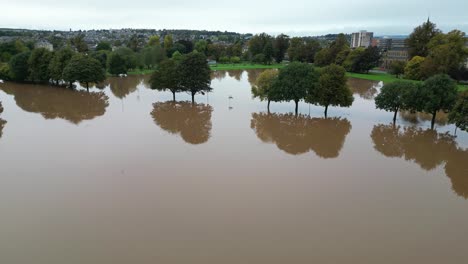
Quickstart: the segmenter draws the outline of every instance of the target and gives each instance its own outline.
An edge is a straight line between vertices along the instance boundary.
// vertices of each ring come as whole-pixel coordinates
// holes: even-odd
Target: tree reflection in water
[[[180,134],[180,135],[184,141],[190,144],[199,144],[206,143],[210,137],[212,125],[211,120],[211,114],[213,110],[210,105],[200,104],[193,104],[190,102],[178,102],[169,101],[165,102],[160,102],[152,104],[154,108],[151,114],[155,123],[164,130],[172,134]]]
[[[143,77],[136,75],[129,75],[131,76],[123,77],[112,77],[107,79],[108,84],[109,82],[110,89],[113,95],[120,99],[124,98],[128,95],[136,91],[137,90],[137,86],[143,81]]]
[[[451,180],[453,190],[459,195],[468,200],[468,150],[460,148],[455,141],[455,137],[446,133],[441,134],[433,130],[425,130],[412,127],[401,129],[399,126],[387,125],[374,125],[371,135],[374,144],[374,148],[380,153],[387,157],[398,157],[415,163],[428,172],[445,163],[445,173]]]
[[[347,119],[335,118],[312,118],[302,115],[296,116],[293,114],[280,114],[258,113],[252,113],[251,127],[263,142],[276,144],[278,148],[290,154],[296,155],[313,151],[321,158],[337,158],[343,146],[347,135],[351,129],[351,124]]]
[[[28,112],[39,113],[46,119],[54,119],[58,118],[67,120],[74,124],[78,124],[84,120],[90,120],[98,116],[103,116],[108,106],[108,97],[102,92],[96,92],[78,91],[66,88],[50,86],[13,83],[7,83],[0,87],[1,90],[10,95],[13,95],[17,105],[22,109]]]
[[[7,122],[1,118],[0,119],[0,138],[2,137],[3,133],[3,129],[5,125]],[[1,101],[0,103],[0,114],[3,113],[3,109],[4,110]]]
[[[353,94],[357,94],[362,98],[366,100],[373,100],[380,88],[381,88],[382,84],[381,82],[365,80],[363,79],[352,78],[348,78],[348,85],[353,93]]]

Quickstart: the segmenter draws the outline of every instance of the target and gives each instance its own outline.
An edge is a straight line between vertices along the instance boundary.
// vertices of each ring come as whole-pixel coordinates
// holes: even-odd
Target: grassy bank
[[[209,66],[213,70],[238,70],[259,69],[274,69],[281,68],[285,66],[284,64],[274,64],[268,65],[260,64],[240,63],[238,64],[220,64]]]

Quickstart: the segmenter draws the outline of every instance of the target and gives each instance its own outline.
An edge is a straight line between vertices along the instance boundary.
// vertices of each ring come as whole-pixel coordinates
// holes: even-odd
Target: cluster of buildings
[[[409,60],[409,56],[408,49],[406,45],[406,37],[374,37],[374,33],[363,30],[359,32],[353,33],[351,36],[351,48],[357,48],[362,47],[366,48],[371,46],[374,47],[378,47],[382,54],[382,58],[381,68],[388,68],[393,61],[402,61],[406,62]]]

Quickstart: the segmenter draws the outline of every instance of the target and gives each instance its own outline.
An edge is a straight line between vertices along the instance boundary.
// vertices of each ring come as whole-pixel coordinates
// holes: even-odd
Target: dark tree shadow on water
[[[195,145],[205,143],[209,140],[212,126],[211,119],[211,115],[213,110],[210,105],[200,104],[194,104],[190,102],[178,102],[169,101],[165,102],[153,103],[153,110],[151,114],[155,123],[162,129],[172,134],[179,134],[185,142]]]
[[[258,113],[252,113],[251,127],[255,132],[258,138],[266,143],[274,143],[280,149],[290,154],[296,155],[314,151],[316,155],[322,158],[337,158],[343,146],[347,135],[351,129],[351,124],[347,119],[335,118],[312,118],[302,115],[296,116],[293,114],[280,114]]]
[[[7,122],[8,121],[6,121],[0,117],[0,138],[2,137],[3,133],[3,129],[5,126]],[[3,108],[1,101],[0,103],[0,114],[2,114],[4,109]]]
[[[386,157],[401,158],[407,161],[416,163],[423,169],[427,171],[433,170],[439,166],[444,165],[446,176],[450,178],[452,183],[452,189],[460,196],[468,200],[468,150],[458,147],[455,137],[447,133],[438,133],[432,129],[425,130],[413,127],[403,128],[398,126],[381,124],[374,126],[371,135],[374,145],[374,149]]]

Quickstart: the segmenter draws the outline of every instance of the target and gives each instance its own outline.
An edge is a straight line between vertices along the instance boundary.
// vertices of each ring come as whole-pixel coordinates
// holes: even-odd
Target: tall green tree
[[[406,43],[409,49],[409,54],[411,58],[417,56],[426,57],[429,53],[429,49],[428,45],[432,38],[441,33],[441,31],[437,28],[436,24],[432,23],[429,19],[425,23],[415,28],[406,41]]]
[[[308,98],[308,102],[326,107],[324,112],[326,118],[329,105],[333,106],[348,107],[352,105],[354,99],[352,93],[347,84],[346,70],[341,66],[333,64],[323,68],[321,71],[320,76],[318,81],[318,85],[314,93],[311,93],[311,97]]]
[[[432,77],[426,80],[423,84],[421,98],[423,98],[422,110],[432,115],[431,127],[433,130],[437,112],[442,111],[448,112],[452,109],[456,101],[458,93],[456,82],[447,75],[445,74],[440,74]]]
[[[392,61],[389,66],[389,73],[393,74],[394,75],[398,78],[405,73],[404,72],[406,66],[406,62],[404,61]]]
[[[208,43],[206,40],[200,40],[195,43],[195,50],[204,54],[207,55],[207,51]]]
[[[274,84],[273,91],[276,96],[278,101],[295,101],[295,114],[298,115],[298,107],[299,101],[305,99],[309,95],[315,91],[317,85],[318,79],[318,73],[312,65],[298,62],[294,62],[279,70],[278,79]]]
[[[303,61],[304,40],[302,38],[298,37],[291,38],[290,45],[287,52],[288,52],[289,60],[292,61],[299,61],[299,62]]]
[[[56,85],[57,85],[59,81],[63,79],[63,71],[66,66],[69,62],[74,54],[73,50],[71,48],[67,47],[60,50],[56,51],[48,67],[49,67],[50,78],[54,81]]]
[[[9,66],[11,74],[11,78],[15,81],[20,81],[18,82],[26,81],[28,78],[29,74],[29,70],[28,61],[31,54],[31,52],[30,51],[26,51],[15,55],[11,58],[9,62]]]
[[[98,43],[96,47],[96,51],[104,50],[105,51],[112,51],[112,47],[110,43],[106,41],[102,41]]]
[[[259,54],[263,54],[266,45],[272,41],[272,37],[269,35],[265,33],[261,33],[252,37],[249,41],[248,46],[249,53],[250,53],[252,57],[253,57]]]
[[[282,62],[289,47],[289,36],[288,36],[284,34],[277,35],[273,42],[274,56],[276,63],[280,63]]]
[[[468,91],[464,91],[464,92],[460,94],[458,99],[455,105],[449,115],[449,121],[462,130],[467,131],[468,131]]]
[[[75,54],[72,58],[68,64],[65,68],[63,74],[64,80],[70,83],[70,86],[76,81],[87,84],[85,85],[89,92],[89,83],[95,83],[103,81],[107,78],[104,70],[101,66],[100,62],[92,57],[80,54]]]
[[[253,97],[258,98],[262,101],[266,100],[268,102],[267,107],[269,113],[270,110],[270,102],[277,100],[277,96],[274,92],[273,87],[278,78],[278,70],[274,69],[270,69],[264,71],[259,75],[251,89]]]
[[[271,64],[272,58],[273,60],[274,52],[273,46],[271,41],[270,41],[268,42],[267,42],[264,48],[263,53],[265,57],[265,63],[267,64]]]
[[[423,57],[419,56],[415,56],[407,63],[404,72],[405,72],[405,76],[407,79],[418,80],[423,80],[425,76],[425,74],[423,74],[422,68],[424,63],[426,59]]]
[[[85,41],[84,39],[85,35],[84,34],[80,34],[70,39],[71,44],[75,47],[78,52],[84,52],[88,51],[88,46]]]
[[[150,82],[151,88],[160,91],[164,91],[169,90],[173,95],[173,101],[175,101],[175,94],[178,92],[183,91],[179,83],[179,73],[177,67],[178,67],[177,62],[172,59],[166,59],[160,63],[156,71],[152,74]]]
[[[110,54],[108,61],[108,67],[109,73],[113,75],[126,74],[128,69],[127,70],[127,65],[124,57],[118,53],[114,52]]]
[[[29,70],[30,74],[29,75],[29,79],[34,82],[45,82],[49,81],[50,77],[49,71],[48,67],[53,56],[52,52],[44,48],[38,48],[33,50],[28,60]]]
[[[380,93],[375,97],[375,104],[377,109],[394,112],[393,123],[395,123],[397,117],[398,111],[407,109],[411,106],[407,104],[410,102],[409,98],[410,94],[414,92],[417,88],[418,84],[412,82],[406,81],[395,81],[397,82],[389,83],[385,84],[381,89]]]
[[[169,34],[164,37],[164,41],[163,46],[164,44],[164,49],[169,52],[173,47],[174,43],[173,38],[173,36]]]
[[[148,46],[160,46],[160,36],[156,35],[154,35],[150,37],[148,42]]]
[[[183,91],[190,93],[192,97],[192,103],[196,102],[194,97],[198,92],[203,94],[212,90],[210,86],[211,82],[211,71],[207,61],[206,56],[201,53],[189,53],[191,54],[184,55],[177,68],[177,71],[179,75],[179,83]]]

